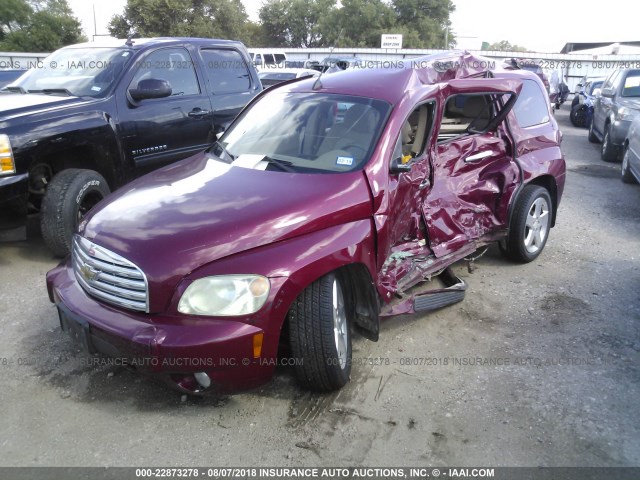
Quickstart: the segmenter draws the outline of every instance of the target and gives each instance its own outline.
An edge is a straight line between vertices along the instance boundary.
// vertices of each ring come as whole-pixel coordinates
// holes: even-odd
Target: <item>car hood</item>
[[[80,233],[86,238],[134,262],[147,275],[152,303],[154,290],[162,292],[162,298],[169,299],[178,282],[195,269],[221,258],[254,248],[333,226],[369,217],[372,213],[372,203],[366,178],[363,172],[327,174],[306,174],[256,170],[225,164],[204,153],[151,173],[129,184],[95,207],[79,227]]]
[[[2,93],[0,96],[0,121],[6,120],[10,118],[30,114],[39,111],[83,103],[87,101],[77,97],[71,97],[41,94],[14,94]]]
[[[640,98],[636,97],[619,97],[619,105],[628,108],[640,111]]]

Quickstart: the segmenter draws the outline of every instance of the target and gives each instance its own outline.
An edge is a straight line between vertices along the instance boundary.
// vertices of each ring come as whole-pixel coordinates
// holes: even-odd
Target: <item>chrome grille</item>
[[[133,310],[148,312],[148,286],[146,276],[136,265],[122,257],[78,235],[74,235],[73,241],[72,260],[75,276],[82,288],[90,295],[111,304]]]

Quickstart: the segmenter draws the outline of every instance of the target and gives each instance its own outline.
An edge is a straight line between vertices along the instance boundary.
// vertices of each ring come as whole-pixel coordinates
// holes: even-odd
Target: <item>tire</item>
[[[601,157],[603,161],[608,162],[615,162],[618,158],[619,149],[611,144],[610,137],[610,123],[605,126],[601,150]]]
[[[586,108],[582,105],[577,105],[572,108],[570,114],[570,120],[573,125],[577,127],[585,127],[587,122],[586,117],[587,119],[587,115]]]
[[[95,171],[79,169],[66,169],[55,175],[48,186],[43,199],[40,217],[41,232],[46,245],[58,257],[66,256],[70,252],[72,235],[76,230],[80,220],[91,208],[111,192],[105,179]]]
[[[592,118],[590,125],[588,134],[588,138],[589,142],[594,143],[599,143],[599,140],[594,131],[594,118]],[[594,114],[595,116],[595,112],[594,110]]]
[[[579,95],[574,95],[571,106],[572,110],[578,103],[579,105]]]
[[[637,182],[630,170],[629,157],[629,147],[627,146],[624,150],[624,152],[621,167],[621,178],[622,182],[629,184],[633,184]]]
[[[351,343],[351,328],[347,306],[344,300],[344,284],[336,273],[330,273],[311,284],[297,297],[288,314],[290,346],[293,357],[302,361],[296,362],[295,371],[298,382],[307,389],[326,392],[340,389],[350,380],[352,350]]]
[[[531,262],[539,256],[546,244],[551,226],[551,220],[553,216],[553,205],[549,193],[545,188],[535,185],[526,185],[517,198],[509,226],[509,232],[506,242],[506,256],[512,260],[524,263]]]

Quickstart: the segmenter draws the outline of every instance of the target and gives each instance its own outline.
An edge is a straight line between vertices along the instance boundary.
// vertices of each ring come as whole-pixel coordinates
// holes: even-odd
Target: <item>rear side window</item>
[[[548,100],[535,81],[529,80],[523,80],[523,85],[519,96],[513,108],[514,113],[520,126],[524,128],[545,123],[549,121],[549,110],[547,104]]]
[[[275,62],[279,64],[280,63],[284,62],[286,59],[285,55],[283,54],[276,54],[278,53],[274,54],[275,60]]]
[[[203,49],[202,53],[207,79],[210,85],[212,91],[216,94],[237,93],[247,91],[250,87],[250,76],[247,66],[239,52],[229,49]]]

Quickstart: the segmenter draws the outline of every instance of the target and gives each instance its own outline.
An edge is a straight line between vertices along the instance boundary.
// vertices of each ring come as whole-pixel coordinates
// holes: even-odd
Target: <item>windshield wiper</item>
[[[45,88],[47,89],[35,90],[29,90],[28,93],[43,93],[47,95],[62,94],[69,96],[74,96],[68,89],[64,88]]]
[[[262,159],[272,165],[274,165],[281,169],[282,171],[290,173],[296,173],[296,170],[292,166],[292,162],[282,160],[266,156]]]
[[[8,85],[10,86],[6,86],[1,90],[0,91],[3,92],[8,92],[15,93],[26,94],[28,93],[23,87],[19,86],[14,86]]]

